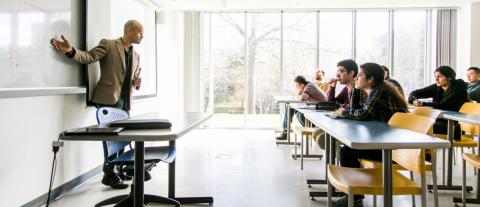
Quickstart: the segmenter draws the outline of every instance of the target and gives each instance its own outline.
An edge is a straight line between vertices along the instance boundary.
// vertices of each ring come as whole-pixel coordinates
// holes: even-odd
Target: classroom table
[[[285,104],[284,110],[285,108],[285,113],[287,113],[287,140],[285,141],[277,141],[276,144],[279,145],[293,145],[297,144],[298,145],[300,143],[294,143],[290,141],[291,123],[289,120],[290,120],[290,115],[289,111],[290,107],[290,104],[295,103],[304,103],[304,101],[301,101],[296,98],[297,97],[291,96],[275,96],[274,98],[276,103],[279,104]],[[283,120],[283,115],[282,117],[282,122]]]
[[[392,206],[392,149],[445,148],[450,147],[450,141],[439,139],[434,137],[409,130],[392,127],[385,123],[377,121],[362,121],[346,119],[333,119],[326,116],[327,112],[314,112],[312,113],[304,113],[305,117],[318,127],[325,131],[331,138],[328,149],[326,147],[326,154],[329,158],[326,159],[326,164],[330,163],[333,164],[333,156],[328,156],[333,150],[329,148],[335,145],[335,140],[340,142],[353,149],[382,149],[383,165],[384,201],[384,206]],[[332,193],[332,187],[329,183],[328,188],[328,193]],[[331,201],[328,201],[328,205],[331,206]],[[431,162],[435,163],[434,158]],[[301,105],[295,105],[294,108]]]
[[[480,115],[468,114],[458,112],[450,111],[445,111],[441,113],[441,117],[448,120],[448,130],[447,132],[448,140],[453,143],[453,139],[454,121],[464,122],[480,126]],[[472,199],[468,198],[465,202],[475,204],[480,204],[480,170],[476,168],[477,172],[477,186],[476,197]],[[448,167],[447,186],[452,186],[452,164],[453,150],[454,149],[450,148],[448,154]],[[461,203],[462,199],[457,197],[453,197],[453,203]],[[480,142],[477,142],[478,147],[479,151],[477,152],[480,156]]]
[[[170,114],[153,112],[130,117],[130,119],[167,119],[172,123],[172,127],[169,129],[152,129],[130,130],[124,130],[117,135],[66,135],[62,132],[59,136],[59,139],[73,141],[135,141],[135,159],[133,193],[132,192],[135,207],[144,207],[144,152],[145,154],[144,142],[161,141],[168,141],[170,147],[175,147],[177,139],[184,135],[211,117],[213,113],[198,113],[194,112],[188,113],[180,113]],[[168,165],[168,198],[174,199],[182,204],[193,203],[213,203],[213,197],[176,197],[175,192],[175,160]]]

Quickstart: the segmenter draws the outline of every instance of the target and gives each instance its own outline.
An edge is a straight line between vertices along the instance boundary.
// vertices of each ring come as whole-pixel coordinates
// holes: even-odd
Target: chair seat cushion
[[[344,193],[348,193],[348,190],[351,189],[353,194],[383,195],[383,173],[381,168],[355,168],[341,167],[332,165],[328,165],[328,179],[333,186]],[[393,195],[400,195],[421,194],[421,188],[422,187],[396,171],[392,171],[393,191]]]
[[[471,137],[464,135],[462,135],[461,140],[457,141],[454,141],[453,144],[454,147],[477,147],[477,141],[473,140]]]
[[[157,163],[161,161],[162,162],[169,163],[173,161],[174,160],[176,155],[176,151],[175,147],[163,146],[157,146],[155,147],[145,147],[145,163]],[[118,165],[133,165],[134,163],[134,149],[125,152],[110,162],[111,164]]]
[[[317,128],[307,127],[303,127],[298,126],[294,128],[296,129],[295,130],[296,132],[300,132],[304,135],[312,135],[313,133],[316,129]]]
[[[361,166],[364,168],[382,168],[382,163],[374,160],[364,159],[360,159]],[[395,170],[397,170],[403,171],[408,170],[400,165],[394,164],[393,162],[392,167]],[[426,171],[432,171],[432,164],[431,162],[425,161],[425,165]]]
[[[468,153],[464,153],[463,155],[463,159],[468,163],[473,166],[477,168],[480,168],[480,156]]]

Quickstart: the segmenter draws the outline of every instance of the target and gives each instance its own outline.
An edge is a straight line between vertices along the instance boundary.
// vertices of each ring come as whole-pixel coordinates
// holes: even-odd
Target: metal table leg
[[[382,153],[383,159],[383,172],[384,192],[384,206],[393,206],[392,198],[392,194],[393,190],[392,189],[393,185],[392,178],[392,150],[390,149],[383,149],[383,155]]]

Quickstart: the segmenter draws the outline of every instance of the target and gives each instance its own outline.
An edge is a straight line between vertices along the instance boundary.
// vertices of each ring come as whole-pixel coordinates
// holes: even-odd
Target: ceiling
[[[468,3],[476,2],[480,3],[480,0],[141,0],[160,10],[243,10],[272,10],[293,9],[297,9],[301,10],[306,9],[336,9],[367,8],[411,8],[440,7],[459,7]]]

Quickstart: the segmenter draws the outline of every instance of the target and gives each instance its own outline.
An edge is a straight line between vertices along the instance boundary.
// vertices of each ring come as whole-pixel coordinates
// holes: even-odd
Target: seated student
[[[456,73],[450,66],[439,66],[434,73],[436,83],[426,87],[412,91],[409,96],[408,101],[410,103],[417,107],[424,106],[428,106],[437,109],[453,111],[458,111],[463,104],[468,101],[467,86],[463,80],[459,79],[455,79]],[[433,132],[436,134],[447,134],[447,120],[443,119],[437,119],[435,124],[433,126]],[[457,141],[461,136],[461,132],[459,124],[455,122],[454,137]],[[424,98],[433,98],[432,101],[423,102],[418,100]]]
[[[368,98],[361,108],[355,109],[347,109],[341,108],[336,111],[336,115],[341,115],[348,119],[365,120],[375,120],[387,123],[392,115],[397,112],[407,112],[407,104],[404,98],[394,86],[384,80],[384,71],[382,67],[375,63],[366,63],[362,65],[356,78],[355,88],[366,90],[368,93]],[[359,159],[368,159],[380,161],[382,160],[382,150],[361,150],[353,149],[345,146],[340,149],[340,165],[346,167],[359,168],[360,164]],[[336,201],[333,206],[338,207],[344,207],[348,206],[348,196],[345,196]],[[362,206],[363,195],[355,195],[354,200],[354,206]]]
[[[390,73],[388,68],[386,66],[382,65],[383,70],[384,68],[385,74],[385,81],[386,81],[390,83],[395,86],[400,93],[401,94],[404,96],[405,96],[403,89],[400,84],[399,82],[394,79],[393,80],[390,76]]]
[[[480,69],[477,67],[471,67],[467,69],[467,74],[468,86],[467,91],[469,99],[469,100],[473,101],[480,102]]]
[[[328,82],[329,89],[327,95],[327,101],[332,102],[338,103],[342,107],[346,109],[350,108],[351,104],[356,102],[357,106],[353,106],[353,108],[358,108],[360,104],[364,103],[368,95],[365,91],[358,89],[354,89],[355,83],[355,78],[358,72],[358,66],[354,60],[341,60],[337,65],[337,71],[336,78]],[[317,128],[313,133],[313,138],[318,144],[321,149],[324,149],[325,140],[322,136],[323,130]],[[335,97],[335,92],[337,82],[345,86],[339,94]]]
[[[323,70],[319,69],[318,68],[315,72],[315,85],[320,89],[325,92],[327,92],[328,88],[329,88],[328,83],[324,80],[325,76],[325,72]]]
[[[364,91],[354,88],[355,84],[355,78],[358,72],[358,66],[354,60],[341,60],[337,65],[337,78],[329,81],[329,89],[327,95],[327,101],[339,103],[344,109],[350,108],[351,100],[354,94],[356,98],[360,98],[360,103],[363,103],[366,99],[367,95]],[[337,82],[345,85],[342,91],[335,97],[335,91]],[[354,101],[353,103],[358,103],[358,101]]]
[[[303,76],[299,75],[294,79],[297,90],[298,88],[298,92],[296,95],[297,99],[301,101],[311,102],[318,103],[316,102],[326,101],[326,94],[315,86],[312,82],[307,81]],[[283,131],[280,135],[275,138],[278,140],[285,140],[287,135],[287,121],[291,123],[295,110],[291,109],[290,109],[288,113],[290,114],[290,118],[291,119],[287,120],[287,112],[285,112],[283,123]],[[304,119],[303,114],[299,113],[298,114],[297,116],[299,121],[303,126],[304,124]]]

